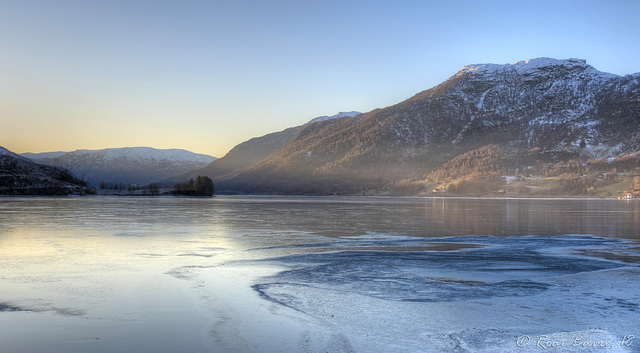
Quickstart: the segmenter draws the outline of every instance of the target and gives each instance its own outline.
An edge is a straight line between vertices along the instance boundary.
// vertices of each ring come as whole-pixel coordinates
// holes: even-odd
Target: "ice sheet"
[[[561,347],[563,352],[630,352],[639,349],[631,337],[637,334],[640,317],[640,268],[635,264],[577,255],[576,250],[582,248],[599,248],[614,252],[634,245],[625,241],[581,235],[559,237],[543,237],[537,236],[502,238],[486,237],[448,237],[429,241],[468,242],[484,244],[484,248],[436,252],[398,252],[348,251],[299,254],[263,260],[271,264],[281,264],[289,268],[274,275],[260,278],[253,288],[265,299],[317,319],[343,336],[354,351],[419,352],[530,352]],[[409,240],[388,240],[398,247]]]

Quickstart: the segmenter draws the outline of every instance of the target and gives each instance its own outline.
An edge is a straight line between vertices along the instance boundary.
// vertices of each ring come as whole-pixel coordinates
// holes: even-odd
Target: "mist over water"
[[[611,200],[321,197],[232,197],[206,198],[124,198],[114,197],[40,198],[0,198],[0,341],[7,352],[59,351],[64,352],[275,352],[328,351],[343,352],[536,351],[536,337],[543,335],[570,345],[576,337],[613,341],[608,351],[636,352],[640,342],[620,345],[625,336],[640,335],[634,323],[640,321],[640,245],[640,202]],[[532,343],[519,347],[515,338],[529,336]],[[577,346],[572,351],[581,352],[586,348]]]

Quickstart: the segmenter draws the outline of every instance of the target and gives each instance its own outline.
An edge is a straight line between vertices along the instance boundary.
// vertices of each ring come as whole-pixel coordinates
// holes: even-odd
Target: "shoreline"
[[[487,195],[447,195],[443,194],[433,195],[396,195],[390,194],[370,195],[348,194],[332,195],[334,194],[228,194],[220,194],[208,196],[168,195],[170,194],[150,195],[102,194],[98,194],[39,195],[23,194],[0,194],[0,198],[20,198],[24,197],[28,198],[47,197],[63,198],[68,197],[120,197],[143,198],[205,198],[228,197],[294,197],[341,198],[410,198],[433,199],[487,199],[492,200],[509,199],[560,200],[615,200],[632,202],[640,200],[640,198],[623,199],[613,196],[566,195],[548,196],[515,195],[511,196]]]

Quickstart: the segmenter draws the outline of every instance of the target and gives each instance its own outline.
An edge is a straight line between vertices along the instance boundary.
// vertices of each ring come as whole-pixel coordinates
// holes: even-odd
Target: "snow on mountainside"
[[[421,115],[431,115],[434,119],[408,117],[404,120],[423,126],[432,122],[445,123],[444,116],[451,128],[444,131],[435,126],[425,131],[418,126],[408,126],[414,136],[416,129],[421,130],[432,139],[447,140],[455,145],[477,138],[481,134],[508,129],[512,135],[508,137],[531,146],[558,147],[584,137],[589,145],[607,145],[612,148],[619,145],[619,150],[611,150],[611,155],[631,150],[637,137],[627,136],[613,126],[612,122],[621,119],[620,123],[631,123],[628,118],[638,104],[638,75],[619,76],[601,72],[579,59],[560,60],[547,58],[538,58],[505,65],[486,64],[466,66],[448,80],[432,89],[420,93],[408,100],[407,104],[422,105],[419,109]],[[410,140],[415,137],[410,134],[399,138]],[[396,130],[400,131],[408,129],[399,125]]]
[[[339,112],[338,114],[331,116],[320,116],[315,118],[310,121],[310,123],[325,121],[344,117],[354,117],[357,115],[361,114],[360,112],[356,111],[351,111],[349,112]]]
[[[457,75],[473,72],[481,72],[486,75],[497,74],[501,74],[507,72],[512,72],[521,75],[534,74],[541,74],[548,71],[551,68],[558,67],[562,67],[570,69],[586,69],[588,73],[608,78],[615,78],[619,76],[613,74],[600,72],[591,66],[587,64],[586,60],[573,58],[561,60],[557,59],[542,57],[544,58],[535,58],[504,65],[496,64],[483,64],[467,65],[460,70]]]
[[[137,184],[144,185],[164,179],[168,177],[203,167],[214,161],[215,157],[191,152],[179,149],[157,149],[146,147],[128,147],[124,148],[111,148],[99,150],[78,150],[70,152],[51,158],[43,154],[29,154],[32,158],[47,164],[61,167],[69,170],[77,176],[86,180],[93,186],[99,185],[101,181]]]
[[[11,157],[25,161],[29,161],[29,158],[17,154],[1,146],[0,147],[0,156],[6,156]]]
[[[419,179],[456,157],[490,144],[498,144],[510,151],[538,150],[547,153],[565,152],[587,154],[589,158],[617,157],[638,151],[640,144],[640,74],[620,76],[601,72],[579,59],[565,59],[537,58],[504,65],[484,64],[466,66],[442,83],[393,106],[358,115],[357,119],[344,117],[302,126],[297,136],[268,158],[243,171],[226,184],[235,192],[355,192],[409,179]]]
[[[152,162],[156,160],[171,160],[179,162],[191,162],[202,163],[211,162],[217,158],[207,155],[194,153],[183,149],[158,149],[147,147],[126,147],[124,148],[110,148],[99,150],[78,150],[68,153],[80,155],[93,154],[104,158],[105,160],[127,158],[127,159]]]
[[[58,157],[67,153],[69,152],[57,151],[55,152],[30,153],[29,152],[25,153],[21,153],[20,156],[23,157],[30,159],[37,162],[44,161]]]

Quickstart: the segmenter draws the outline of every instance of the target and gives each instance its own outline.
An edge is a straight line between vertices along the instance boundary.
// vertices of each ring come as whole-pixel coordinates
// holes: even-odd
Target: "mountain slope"
[[[77,179],[67,172],[54,167],[38,164],[24,157],[18,155],[0,146],[0,194],[7,195],[57,195],[82,194],[91,191],[87,188],[85,183]]]
[[[320,116],[315,118],[310,121],[311,123],[330,120],[345,117],[353,117],[362,113],[355,111],[351,111],[349,112],[339,112],[338,114],[331,116]]]
[[[240,172],[244,169],[251,166],[268,157],[280,149],[291,140],[298,135],[303,126],[297,126],[281,131],[250,139],[236,146],[221,158],[214,161],[206,167],[169,178],[163,182],[172,183],[180,182],[194,178],[200,175],[207,176],[213,179],[218,179],[223,185],[225,180]],[[361,113],[356,111],[342,112],[332,116],[322,116],[312,119],[309,123],[332,120],[344,117],[352,117]]]
[[[59,166],[69,170],[82,179],[87,180],[93,186],[99,185],[102,181],[144,185],[164,179],[168,177],[205,166],[216,158],[179,149],[155,149],[147,147],[128,147],[126,148],[111,148],[99,150],[78,150],[50,158],[47,154],[30,154],[33,158],[50,165]]]
[[[484,64],[467,66],[441,84],[418,94],[396,105],[364,114],[308,124],[301,129],[297,136],[268,158],[252,166],[228,181],[227,187],[233,191],[311,193],[344,192],[351,193],[373,188],[379,190],[386,185],[403,179],[423,177],[438,166],[456,156],[491,143],[522,150],[536,147],[546,150],[560,149],[577,146],[582,139],[594,157],[616,156],[640,150],[640,74],[620,76],[600,72],[578,59],[559,60],[547,58],[539,58],[505,65]]]
[[[61,156],[69,152],[57,151],[56,152],[52,152],[32,153],[23,153],[19,155],[26,158],[27,158],[35,162],[41,163],[45,163],[45,165],[48,161]]]
[[[189,171],[163,180],[163,183],[172,183],[182,182],[191,178],[195,178],[200,175],[209,177],[213,179],[220,178],[225,175],[252,165],[265,158],[266,158],[279,149],[298,133],[298,126],[281,131],[254,138],[237,145],[224,156],[199,169]]]

